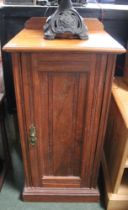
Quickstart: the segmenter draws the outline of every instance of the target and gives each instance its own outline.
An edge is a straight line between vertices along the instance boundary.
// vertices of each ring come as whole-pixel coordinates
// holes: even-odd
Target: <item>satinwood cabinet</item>
[[[98,201],[99,197],[99,193],[97,187],[97,179],[99,166],[102,152],[104,136],[111,91],[111,87],[116,59],[117,54],[125,52],[124,48],[109,35],[104,31],[102,23],[95,19],[87,19],[86,24],[88,25],[90,36],[89,40],[69,39],[63,38],[50,41],[43,39],[43,33],[42,29],[44,21],[44,18],[33,18],[26,23],[25,28],[20,33],[4,46],[4,50],[12,53],[14,80],[17,104],[21,141],[25,174],[25,185],[23,193],[23,199],[27,201]]]

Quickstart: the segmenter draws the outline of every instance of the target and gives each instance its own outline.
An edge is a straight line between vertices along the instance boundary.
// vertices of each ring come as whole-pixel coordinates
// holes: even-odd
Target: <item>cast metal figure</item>
[[[77,11],[73,8],[71,0],[61,0],[59,4],[59,6],[55,12],[49,17],[48,18],[45,25],[44,26],[44,35],[45,39],[49,39],[50,40],[55,39],[56,34],[62,34],[66,32],[69,33],[71,33],[78,36],[79,38],[84,40],[87,39],[88,39],[88,31],[87,27],[84,23],[82,18]]]

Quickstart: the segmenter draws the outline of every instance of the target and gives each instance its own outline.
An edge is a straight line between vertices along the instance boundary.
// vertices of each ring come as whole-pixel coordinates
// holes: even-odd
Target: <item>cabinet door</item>
[[[92,173],[94,165],[95,153],[97,142],[97,136],[100,119],[102,101],[106,60],[106,55],[100,55],[80,53],[46,53],[26,54],[28,53],[22,55],[22,74],[24,98],[25,110],[25,116],[27,135],[28,148],[29,153],[31,178],[32,186],[53,187],[68,187],[72,188],[87,187],[87,188],[92,187]],[[33,134],[34,136],[35,143],[33,143]],[[31,133],[34,128],[34,134]]]

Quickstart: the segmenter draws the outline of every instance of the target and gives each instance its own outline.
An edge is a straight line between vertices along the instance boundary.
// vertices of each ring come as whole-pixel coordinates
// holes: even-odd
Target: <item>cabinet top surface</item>
[[[68,51],[87,52],[116,53],[114,54],[124,53],[125,51],[124,47],[120,44],[107,33],[104,30],[102,23],[96,19],[86,19],[85,21],[88,27],[89,31],[89,39],[87,40],[73,39],[65,39],[45,40],[43,37],[43,30],[44,18],[31,18],[26,24],[24,29],[20,32],[4,46],[3,50],[10,52],[35,52],[56,51]]]

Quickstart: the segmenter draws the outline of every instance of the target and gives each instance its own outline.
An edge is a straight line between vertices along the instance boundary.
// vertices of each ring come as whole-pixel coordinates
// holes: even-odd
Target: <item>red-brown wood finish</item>
[[[70,201],[74,202],[93,201],[98,201],[99,197],[99,193],[97,187],[97,180],[98,172],[103,146],[103,142],[106,125],[109,104],[111,92],[111,85],[113,77],[115,61],[118,47],[109,54],[109,48],[105,52],[102,48],[96,52],[97,46],[96,49],[89,51],[78,46],[78,42],[74,41],[70,50],[65,48],[60,49],[60,45],[57,49],[48,48],[51,50],[42,50],[42,46],[37,50],[24,48],[23,50],[13,47],[17,50],[12,49],[12,54],[14,77],[18,114],[24,165],[25,171],[25,186],[23,194],[23,199],[27,201]],[[34,145],[30,143],[30,127],[35,126],[36,136],[36,141]],[[121,47],[118,53],[121,53],[125,50]],[[28,29],[28,33],[33,34],[33,30]],[[63,41],[62,47],[68,41]],[[10,44],[10,52],[12,48],[12,44]],[[61,42],[54,41],[59,45]],[[5,49],[9,50],[9,45]]]
[[[99,160],[101,151],[101,142],[97,149],[97,136],[101,118],[101,112],[103,100],[103,94],[105,90],[106,68],[103,67],[107,65],[108,59],[108,55],[92,54],[83,54],[85,55],[70,53],[67,58],[70,56],[71,60],[75,60],[74,64],[64,60],[65,53],[60,56],[60,54],[56,55],[56,59],[58,56],[58,61],[57,72],[54,64],[55,60],[52,54],[52,62],[49,57],[45,59],[43,65],[43,57],[46,58],[46,54],[40,53],[22,53],[19,57],[21,64],[21,74],[20,78],[22,87],[20,89],[23,98],[20,97],[24,104],[24,113],[25,122],[24,124],[27,138],[25,140],[25,146],[27,150],[26,154],[29,161],[29,167],[25,167],[29,169],[27,177],[32,176],[29,178],[30,186],[35,187],[35,190],[41,187],[44,189],[43,201],[46,195],[52,202],[54,199],[47,196],[51,193],[48,190],[52,191],[57,200],[61,200],[60,191],[57,195],[56,188],[70,188],[65,192],[68,194],[72,188],[76,188],[76,193],[78,190],[83,194],[81,198],[78,198],[78,201],[92,201],[88,197],[86,191],[87,189],[96,188],[97,180],[97,173],[99,165]],[[37,141],[34,146],[29,143],[29,129],[32,124],[36,127]],[[24,193],[24,200],[31,200],[27,188]],[[94,201],[98,200],[98,191],[94,189],[94,195],[92,195]],[[66,194],[65,197],[65,201],[75,200],[70,197],[70,200]],[[46,70],[46,61],[47,63],[48,69],[53,67],[53,71]],[[13,56],[13,61],[19,55],[15,54]],[[77,65],[76,62],[79,62],[79,56],[81,65]],[[61,67],[65,65],[66,61],[66,66],[63,71]],[[74,71],[70,71],[70,67],[74,67]],[[65,189],[62,190],[64,197]],[[76,194],[71,196],[75,196],[77,202],[77,198]],[[19,73],[20,69],[15,71]],[[37,193],[33,191],[33,195]],[[38,199],[38,195],[34,200]]]

